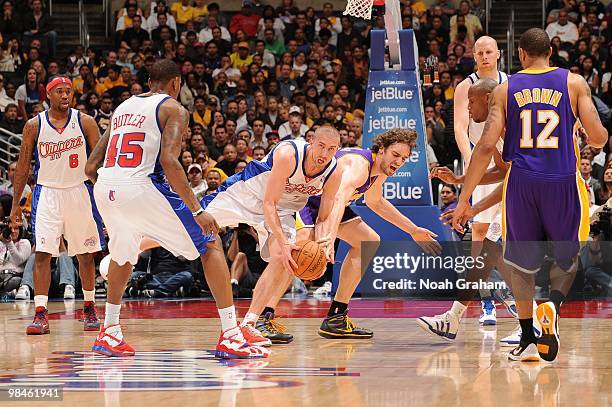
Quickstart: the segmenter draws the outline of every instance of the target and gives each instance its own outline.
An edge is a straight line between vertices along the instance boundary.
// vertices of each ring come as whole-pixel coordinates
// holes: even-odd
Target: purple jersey
[[[572,110],[567,83],[569,70],[558,68],[550,68],[543,70],[524,70],[508,78],[507,112],[506,119],[506,133],[502,158],[515,167],[545,176],[550,175],[554,176],[575,174],[577,170],[577,147],[575,136],[576,119]]]
[[[373,168],[375,154],[369,149],[353,148],[344,148],[337,151],[335,156],[336,160],[340,159],[343,156],[349,154],[356,154],[361,156],[368,161],[369,165],[368,176],[366,182],[356,189],[355,194],[360,195],[366,192],[376,180],[378,176],[371,177],[371,173]],[[359,196],[355,197],[355,195],[351,200],[356,200]]]

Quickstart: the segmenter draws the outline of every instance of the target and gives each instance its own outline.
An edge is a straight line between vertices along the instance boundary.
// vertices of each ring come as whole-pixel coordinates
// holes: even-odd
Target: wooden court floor
[[[274,346],[268,360],[219,362],[208,351],[216,343],[219,327],[213,302],[201,300],[128,302],[124,309],[124,336],[138,351],[135,358],[120,359],[95,356],[89,352],[95,333],[83,331],[77,319],[82,305],[80,301],[50,303],[51,334],[37,337],[25,336],[25,327],[31,320],[33,303],[0,303],[0,389],[37,385],[60,385],[63,389],[63,402],[14,402],[0,401],[0,405],[89,406],[228,406],[505,406],[612,406],[612,341],[611,304],[605,301],[568,303],[560,323],[561,353],[557,362],[524,364],[508,361],[497,341],[515,328],[515,322],[498,309],[498,327],[484,329],[477,324],[478,308],[471,308],[462,323],[457,342],[450,344],[434,340],[415,325],[414,316],[438,314],[447,308],[449,302],[381,300],[354,301],[351,313],[358,324],[375,330],[374,339],[366,341],[331,341],[319,337],[316,332],[329,303],[311,299],[284,301],[278,311],[289,317],[282,320],[295,336],[293,344]],[[248,303],[240,300],[237,305],[242,316]]]

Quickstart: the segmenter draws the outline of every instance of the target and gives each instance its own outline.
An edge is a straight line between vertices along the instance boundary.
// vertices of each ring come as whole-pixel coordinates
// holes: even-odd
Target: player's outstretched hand
[[[281,250],[280,261],[284,268],[289,274],[294,275],[294,274],[298,267],[295,261],[292,256],[292,250],[300,250],[300,247],[288,242],[283,244]]]
[[[213,234],[218,234],[219,227],[214,217],[210,213],[204,212],[194,218],[196,221],[206,235]]]
[[[441,167],[436,167],[431,170],[430,174],[429,179],[438,178],[444,182],[450,184],[459,184],[461,180],[449,168],[444,166],[439,166]]]
[[[410,233],[415,242],[427,253],[433,255],[439,255],[442,250],[441,245],[435,240],[436,234],[425,228],[417,227],[414,232]]]
[[[22,211],[20,206],[17,206],[12,208],[10,215],[10,220],[9,220],[11,229],[12,228],[20,228],[18,227],[22,225]]]
[[[463,226],[470,218],[470,206],[468,202],[462,201],[460,200],[454,210],[451,227],[455,230],[460,231],[458,230],[463,230]]]
[[[323,250],[325,254],[327,262],[332,263],[334,263],[334,242],[332,241],[330,236],[328,235],[329,236],[325,236],[318,239],[317,242],[321,247]]]
[[[440,219],[444,224],[453,227],[451,225],[455,211],[455,207],[443,213],[440,217]],[[472,206],[468,206],[467,215],[468,219],[472,218],[477,214]],[[459,227],[459,229],[453,229],[462,234],[466,232],[463,226],[465,223],[464,221]]]

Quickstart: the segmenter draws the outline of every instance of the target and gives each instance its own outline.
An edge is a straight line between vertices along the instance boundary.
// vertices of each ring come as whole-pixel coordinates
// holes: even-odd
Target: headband
[[[66,77],[56,77],[47,84],[46,88],[46,92],[49,93],[55,87],[61,84],[68,84],[72,87],[72,82]]]

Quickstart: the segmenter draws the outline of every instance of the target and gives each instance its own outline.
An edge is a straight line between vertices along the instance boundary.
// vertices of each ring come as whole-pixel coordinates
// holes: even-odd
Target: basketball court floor
[[[33,303],[0,303],[0,390],[28,386],[60,386],[63,390],[63,401],[41,403],[0,401],[0,405],[143,406],[335,406],[524,406],[612,406],[612,345],[610,341],[612,306],[610,301],[568,302],[563,310],[560,325],[562,350],[556,363],[531,363],[509,362],[497,342],[515,327],[516,322],[499,308],[497,328],[481,328],[477,322],[479,308],[471,307],[462,323],[457,342],[453,344],[438,341],[425,334],[414,322],[414,317],[444,312],[450,304],[442,301],[356,300],[351,303],[351,314],[356,322],[375,331],[373,340],[330,341],[319,337],[316,332],[330,302],[311,299],[283,300],[277,312],[296,339],[291,344],[273,346],[270,359],[247,361],[218,361],[209,352],[216,343],[220,330],[214,302],[202,300],[130,301],[123,306],[122,319],[126,339],[137,349],[136,357],[123,359],[94,356],[89,350],[96,332],[83,332],[78,319],[83,302],[53,302],[49,304],[51,335],[25,336],[25,326],[31,321]],[[240,316],[246,312],[248,301],[237,301]]]

